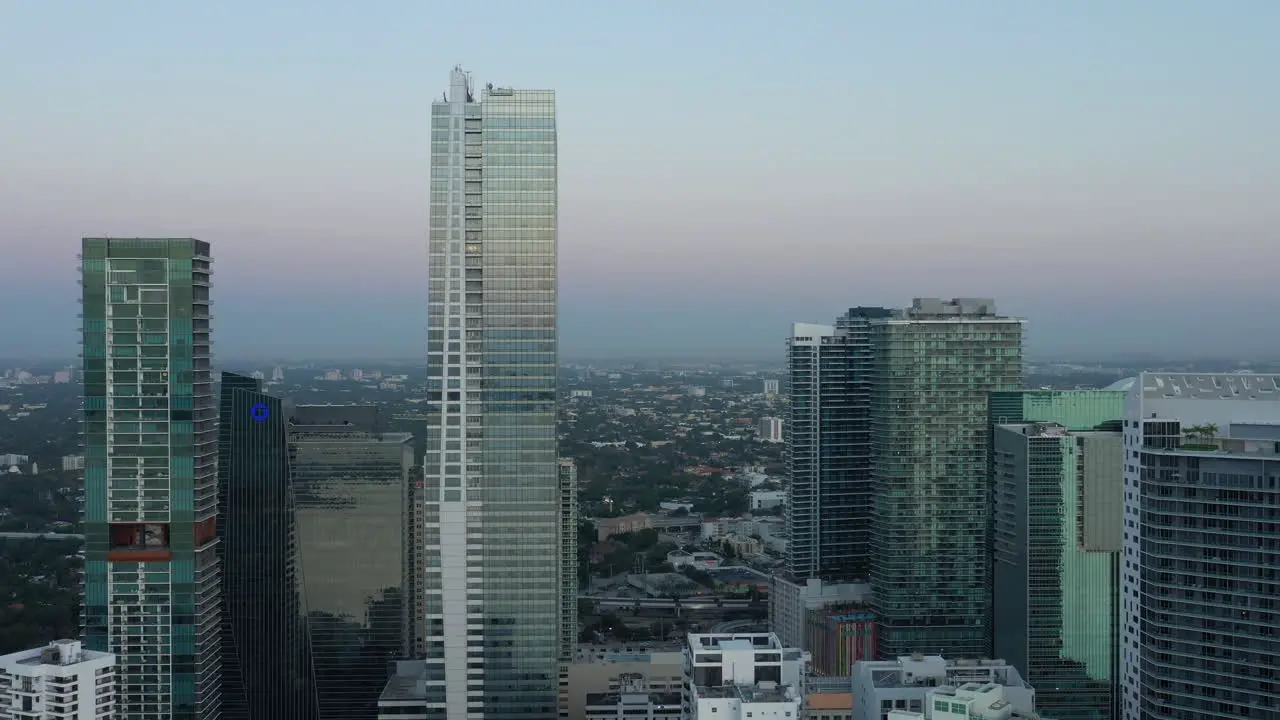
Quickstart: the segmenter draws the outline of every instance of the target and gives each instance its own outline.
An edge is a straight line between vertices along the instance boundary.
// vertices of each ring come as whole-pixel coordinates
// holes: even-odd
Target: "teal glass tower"
[[[1036,709],[1049,717],[1065,720],[1108,720],[1119,716],[1119,568],[1123,529],[1123,478],[1124,450],[1121,432],[1125,395],[1122,391],[1025,391],[992,394],[993,578],[993,643],[995,655],[1020,667],[1036,691]]]
[[[989,392],[1019,389],[1023,383],[1022,320],[998,315],[991,299],[916,299],[911,307],[870,323],[873,354],[871,392],[872,498],[871,580],[879,630],[879,657],[891,659],[918,652],[960,658],[986,657],[990,573],[987,555],[990,502],[987,459],[988,444],[987,397]]]
[[[549,720],[556,717],[562,616],[561,509],[556,437],[557,287],[557,141],[554,91],[486,87],[478,98],[467,73],[456,68],[446,98],[433,104],[431,123],[431,188],[428,283],[428,388],[434,402],[424,459],[422,577],[426,675],[424,703],[429,717]]]
[[[219,562],[216,552],[217,479],[216,474],[217,410],[212,388],[209,302],[211,270],[210,244],[193,239],[85,238],[82,245],[85,501],[85,564],[84,637],[87,648],[117,654],[118,716],[126,720],[204,720],[220,716]]]

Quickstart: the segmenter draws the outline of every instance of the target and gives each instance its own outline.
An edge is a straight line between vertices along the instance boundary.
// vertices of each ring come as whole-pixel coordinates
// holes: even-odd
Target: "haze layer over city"
[[[427,132],[423,121],[443,82],[440,70],[461,62],[495,84],[558,89],[560,124],[560,307],[564,356],[777,356],[789,322],[828,320],[818,309],[861,303],[904,305],[916,294],[997,296],[1004,311],[1028,318],[1031,354],[1202,353],[1211,348],[1249,355],[1280,350],[1275,334],[1254,332],[1263,309],[1280,301],[1269,271],[1280,259],[1274,237],[1280,153],[1273,131],[1280,114],[1266,74],[1280,7],[1262,0],[1231,3],[1002,3],[697,3],[303,3],[183,5],[9,3],[0,24],[0,75],[6,89],[0,146],[0,238],[10,272],[0,287],[6,337],[6,354],[62,356],[74,351],[74,252],[67,240],[89,234],[200,237],[217,246],[220,353],[418,357],[423,346]]]

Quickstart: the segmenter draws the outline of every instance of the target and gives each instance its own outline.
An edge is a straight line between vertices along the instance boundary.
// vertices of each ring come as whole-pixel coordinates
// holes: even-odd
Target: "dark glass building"
[[[260,380],[224,371],[221,376],[219,459],[219,504],[221,521],[218,550],[223,570],[222,646],[223,650],[223,720],[314,720],[319,717],[304,616],[300,597],[295,503],[292,490],[287,427],[292,404],[262,392]]]
[[[210,244],[189,238],[84,238],[81,257],[82,285],[85,477],[84,531],[85,535],[84,647],[117,654],[117,717],[127,720],[202,720],[220,715],[219,567],[216,546],[217,483],[216,470],[217,412],[212,388],[209,303],[211,267]]]
[[[889,316],[888,308],[856,307],[839,318],[833,326],[796,324],[789,339],[787,384],[791,412],[785,425],[789,476],[787,514],[789,538],[788,575],[794,582],[817,578],[831,583],[867,579],[869,567],[871,501],[870,374],[872,356],[869,335],[870,320]]]
[[[413,457],[410,434],[385,432],[376,406],[295,406],[289,418],[289,449],[296,509],[299,576],[320,719],[331,720],[376,716],[378,699],[391,674],[395,661],[409,655],[411,642],[404,621],[405,528],[411,524],[406,517],[407,484]]]

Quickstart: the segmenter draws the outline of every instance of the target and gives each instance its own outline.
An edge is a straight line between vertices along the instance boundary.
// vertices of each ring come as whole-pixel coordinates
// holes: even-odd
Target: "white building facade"
[[[774,443],[783,442],[783,422],[781,418],[775,417],[763,417],[759,420],[758,433],[758,437],[761,441]]]
[[[1123,539],[1121,680],[1123,720],[1195,717],[1280,717],[1280,687],[1271,679],[1280,674],[1280,655],[1276,651],[1275,628],[1280,625],[1275,599],[1280,596],[1280,581],[1275,570],[1280,550],[1274,523],[1280,512],[1280,375],[1238,374],[1145,373],[1135,378],[1126,400],[1124,426],[1124,535]]]
[[[742,634],[689,634],[684,660],[683,720],[778,720],[799,719],[804,705],[804,689],[809,660],[808,654],[794,648],[785,648],[774,633],[746,633]]]
[[[936,718],[943,720],[974,717],[995,720],[1005,720],[1034,713],[1034,691],[1015,668],[1001,660],[950,660],[934,655],[929,656],[917,654],[890,661],[865,661],[854,664],[852,687],[854,701],[852,720],[889,720],[893,718]],[[943,700],[948,704],[944,710],[940,704]]]
[[[48,646],[0,656],[0,720],[107,720],[115,717],[115,654],[85,650],[79,640],[58,640]]]

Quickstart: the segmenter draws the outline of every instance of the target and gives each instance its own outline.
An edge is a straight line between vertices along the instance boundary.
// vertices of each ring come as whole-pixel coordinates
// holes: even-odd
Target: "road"
[[[751,619],[744,619],[742,620],[732,620],[719,623],[711,627],[709,632],[718,634],[735,633],[768,632],[768,627],[767,623],[761,623],[757,620]]]

